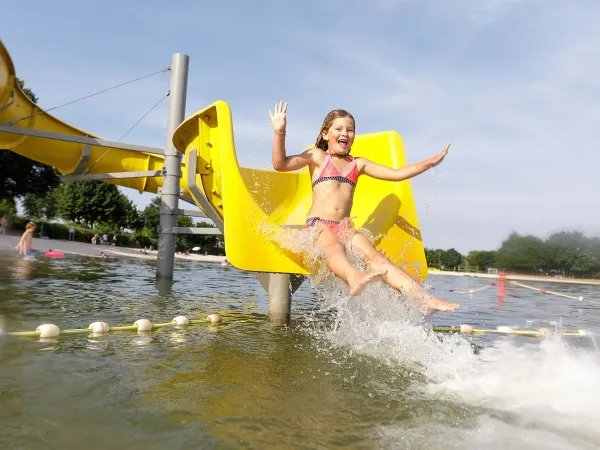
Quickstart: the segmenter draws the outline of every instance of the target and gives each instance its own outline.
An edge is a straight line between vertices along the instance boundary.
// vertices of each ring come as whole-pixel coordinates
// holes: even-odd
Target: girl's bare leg
[[[417,306],[424,314],[428,315],[433,314],[439,311],[455,311],[459,306],[458,304],[446,302],[430,295],[409,275],[403,270],[396,266],[377,250],[365,236],[357,232],[352,238],[351,244],[354,249],[358,249],[366,256],[366,261],[373,271],[385,271],[384,280],[388,285],[401,292],[408,295],[417,302]]]
[[[354,296],[359,295],[366,284],[373,280],[381,278],[385,276],[386,272],[384,268],[370,272],[360,272],[353,267],[348,260],[344,246],[340,241],[333,231],[323,224],[317,223],[318,237],[316,241],[316,245],[324,250],[326,263],[331,272],[344,281],[348,286],[350,294]]]

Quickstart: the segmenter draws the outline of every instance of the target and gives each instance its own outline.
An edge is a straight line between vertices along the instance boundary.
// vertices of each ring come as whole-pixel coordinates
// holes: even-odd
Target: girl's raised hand
[[[285,131],[286,127],[286,115],[288,104],[289,103],[281,101],[275,104],[275,108],[273,113],[269,112],[272,124],[274,131],[280,133]]]
[[[432,166],[430,167],[434,167],[440,164],[446,156],[451,145],[450,141],[445,148],[437,155],[432,158]]]

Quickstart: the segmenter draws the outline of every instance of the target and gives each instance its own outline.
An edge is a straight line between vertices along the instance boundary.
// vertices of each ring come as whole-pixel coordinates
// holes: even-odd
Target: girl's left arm
[[[364,174],[374,178],[389,181],[400,181],[414,177],[440,164],[446,155],[451,144],[450,142],[439,154],[426,160],[399,168],[392,168],[375,163],[365,158],[360,158],[363,163],[362,171]]]

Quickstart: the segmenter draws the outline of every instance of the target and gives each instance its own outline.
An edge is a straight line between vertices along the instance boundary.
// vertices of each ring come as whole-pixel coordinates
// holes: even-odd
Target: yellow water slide
[[[227,103],[219,101],[188,118],[178,127],[173,137],[174,146],[186,155],[186,161],[197,160],[197,182],[224,222],[226,254],[234,266],[255,271],[307,274],[308,270],[302,256],[287,250],[288,245],[280,245],[294,240],[294,234],[304,227],[307,213],[312,199],[309,169],[296,172],[280,172],[239,167],[235,150],[231,112]],[[376,239],[377,246],[394,263],[401,266],[415,278],[421,280],[428,276],[416,209],[409,180],[395,183],[365,177],[360,178],[356,188],[354,205],[351,216],[356,227],[368,230]],[[395,131],[356,136],[351,153],[356,157],[367,157],[377,163],[396,168],[406,165],[402,139]]]
[[[161,170],[164,164],[164,158],[160,155],[151,153],[153,149],[148,148],[149,152],[134,151],[90,145],[80,143],[60,141],[38,137],[4,133],[0,133],[0,149],[12,151],[28,158],[55,167],[61,174],[86,173],[93,174]],[[98,137],[67,124],[44,112],[26,96],[16,83],[15,69],[9,54],[0,40],[0,125],[8,124],[24,129],[55,133],[84,138],[96,138]],[[109,180],[104,180],[126,187],[136,189],[140,192],[156,192],[162,181],[162,177],[145,177]]]
[[[228,259],[237,268],[257,272],[309,274],[301,254],[294,253],[280,244],[291,239],[303,228],[311,199],[311,185],[308,170],[288,173],[240,167],[235,152],[231,111],[225,102],[219,101],[193,115],[182,123],[173,136],[173,144],[183,154],[181,187],[186,198],[194,201],[203,211],[223,231]],[[105,174],[129,172],[132,178],[111,178],[102,180],[144,192],[157,192],[162,182],[162,176],[138,176],[152,172],[158,175],[164,166],[164,158],[157,149],[132,145],[127,148],[112,148],[95,136],[71,126],[46,113],[28,99],[16,83],[14,64],[0,40],[0,127],[16,127],[26,134],[0,133],[0,149],[12,151],[31,159],[54,167],[62,174]],[[423,280],[428,274],[410,182],[391,183],[362,177],[357,187],[352,215],[355,226],[364,228],[375,236],[376,244],[394,263],[403,267],[416,279]],[[393,167],[406,165],[402,140],[395,131],[356,136],[352,155],[369,157],[373,161]],[[47,139],[48,133],[70,136],[78,141]]]

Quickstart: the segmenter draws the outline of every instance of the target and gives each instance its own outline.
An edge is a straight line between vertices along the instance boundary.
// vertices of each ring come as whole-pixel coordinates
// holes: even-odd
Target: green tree
[[[0,215],[2,215],[7,214],[12,215],[16,214],[16,206],[14,201],[11,197],[11,199],[0,199]]]
[[[38,98],[33,92],[30,88],[26,88],[25,86],[25,82],[17,77],[16,82],[23,92],[32,102],[37,104],[39,100]]]
[[[496,264],[500,267],[508,269],[530,272],[542,272],[547,270],[551,264],[548,249],[543,240],[536,236],[530,235],[523,236],[513,231],[509,236],[502,244],[496,255]]]
[[[46,219],[51,220],[57,217],[56,194],[55,190],[50,190],[44,195],[39,195],[31,193],[26,194],[23,199],[23,208],[27,217],[32,218],[40,218],[44,215]],[[43,208],[45,208],[45,214],[44,214]]]
[[[222,235],[203,235],[181,234],[176,237],[176,248],[179,250],[189,250],[196,246],[200,247],[202,251],[211,251],[224,248],[224,243]],[[160,223],[160,210],[161,200],[160,196],[155,196],[142,212],[140,215],[144,225],[144,231],[155,240],[158,236],[157,228]],[[178,216],[177,221],[177,226],[182,227],[203,227],[212,228],[215,226],[211,223],[201,221],[194,224],[193,219],[188,216]]]
[[[477,267],[481,270],[485,270],[490,267],[493,267],[495,263],[496,253],[495,251],[470,251],[466,258],[468,262],[470,267]]]
[[[125,224],[127,216],[128,201],[115,185],[96,181],[73,181],[75,182],[63,183],[56,191],[56,202],[59,215],[64,219],[92,228],[97,222],[111,225],[121,229]]]
[[[223,235],[194,235],[194,244],[200,247],[202,252],[212,252],[216,251],[220,249],[224,249],[224,242]],[[215,228],[214,224],[211,222],[200,221],[195,224],[196,227],[207,228]]]
[[[21,197],[29,193],[44,196],[49,190],[58,186],[60,181],[53,168],[44,164],[36,162],[10,151],[0,150],[0,199],[13,199],[17,197]],[[17,78],[17,82],[25,94],[35,103],[39,100],[30,89],[24,87],[24,82]]]
[[[157,229],[160,223],[160,210],[161,200],[160,196],[155,196],[151,201],[144,209],[141,214],[141,218],[145,228],[151,236],[155,238],[158,237],[158,233]]]
[[[585,236],[580,232],[574,231],[562,231],[549,236],[545,243],[547,248],[553,269],[560,271],[564,275],[570,275],[577,274],[581,276],[594,273],[600,269],[600,249],[598,237],[593,239]]]
[[[442,261],[446,251],[442,249],[425,249],[425,254],[428,266],[437,268],[441,269],[443,265]]]
[[[194,235],[188,234],[178,234],[176,237],[176,248],[179,250],[190,250],[194,245]],[[177,227],[192,227],[194,226],[192,218],[188,216],[177,216]]]
[[[132,201],[125,198],[126,204],[125,206],[126,212],[124,224],[126,228],[137,231],[141,230],[144,226],[144,222],[142,216],[140,212]]]
[[[463,255],[453,248],[449,248],[441,257],[441,260],[444,267],[450,269],[456,267],[460,265],[463,259]]]

